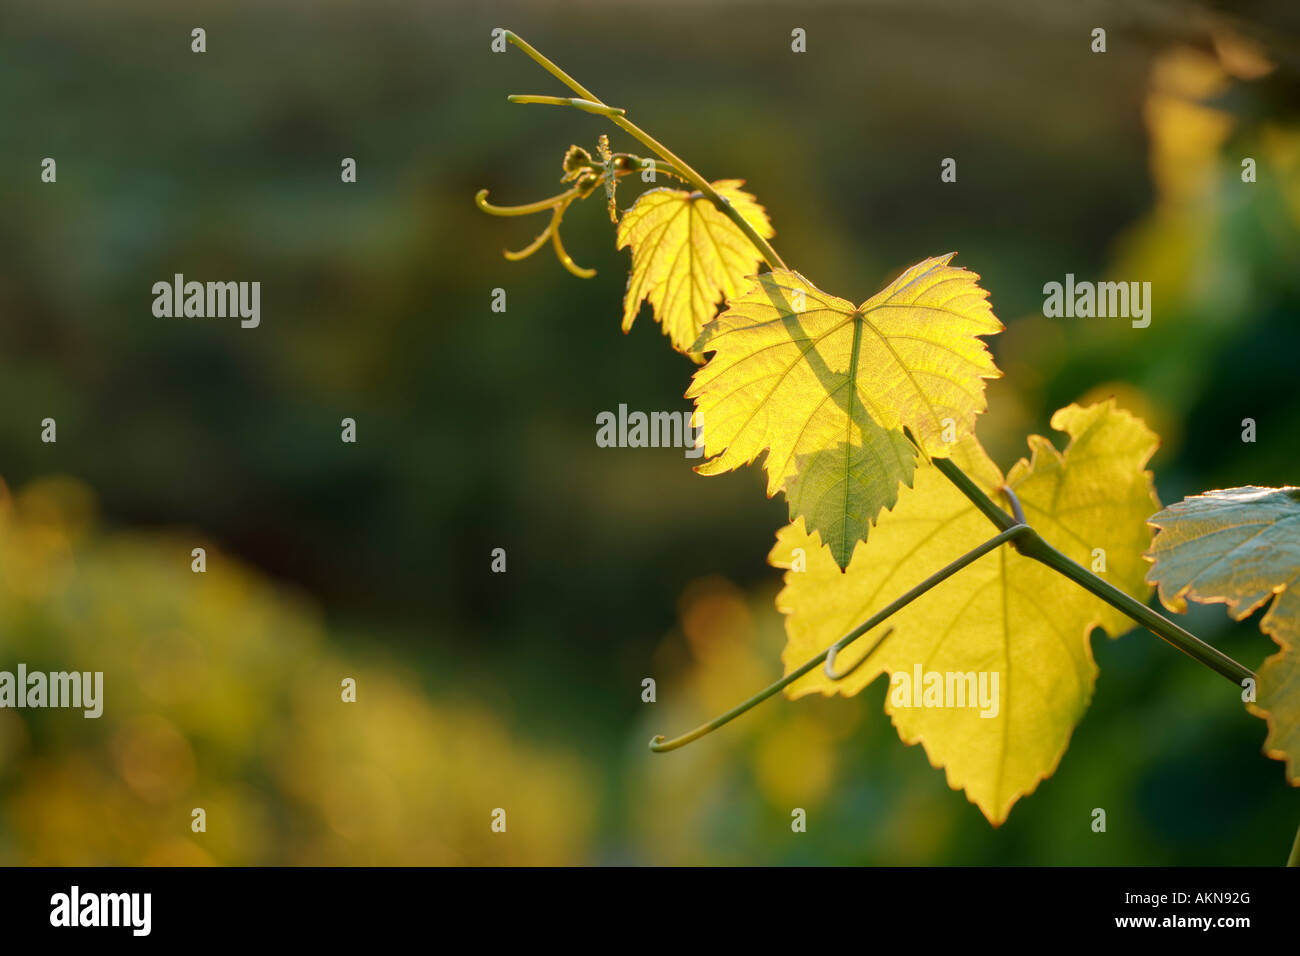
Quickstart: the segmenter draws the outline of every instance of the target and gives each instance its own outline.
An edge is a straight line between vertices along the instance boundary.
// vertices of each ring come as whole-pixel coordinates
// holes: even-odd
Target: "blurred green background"
[[[1093,643],[1101,678],[1060,768],[995,831],[916,747],[903,747],[882,712],[883,681],[855,700],[776,700],[680,753],[649,755],[649,736],[682,732],[780,676],[779,574],[763,562],[786,507],[765,497],[759,468],[703,479],[678,449],[597,449],[595,415],[605,409],[683,410],[692,363],[669,349],[646,310],[627,337],[618,330],[627,265],[598,196],[565,217],[566,247],[597,278],[578,281],[548,254],[506,263],[545,223],[482,216],[473,193],[516,204],[556,193],[564,149],[610,130],[614,149],[641,150],[597,116],[505,103],[508,92],[565,92],[520,52],[491,53],[490,29],[511,27],[714,179],[741,176],[769,211],[783,257],[821,287],[859,302],[918,259],[950,251],[980,276],[1007,331],[990,342],[1005,377],[991,385],[980,437],[1006,467],[1064,403],[1114,394],[1165,437],[1153,467],[1163,502],[1217,486],[1296,483],[1300,409],[1293,368],[1300,345],[1300,12],[1291,0],[1236,4],[1232,15],[1185,3],[403,3],[52,3],[5,6],[0,42],[0,477],[0,668],[104,670],[106,715],[0,710],[0,863],[458,863],[1275,864],[1284,861],[1300,817],[1300,795],[1259,751],[1266,729],[1216,677],[1143,632]],[[1153,282],[1153,323],[1041,317],[1042,286],[1067,274]],[[262,324],[154,318],[151,285],[178,272],[199,280],[260,280]],[[1273,650],[1251,620],[1234,626],[1217,607],[1193,609],[1187,626],[1251,667]],[[339,681],[357,678],[358,704],[339,703]],[[958,159],[958,183],[939,182],[940,159]],[[209,548],[207,574],[189,571],[194,546]],[[341,158],[357,158],[358,183],[340,183]],[[339,442],[341,418],[357,419],[357,444]],[[58,160],[57,185],[38,180],[45,156]],[[1089,52],[1094,26],[1108,29],[1107,53]],[[1107,808],[1108,833],[1090,831],[1092,807]],[[794,806],[809,811],[808,833],[790,832]],[[1258,161],[1258,183],[1240,182],[1243,156]],[[658,703],[641,703],[642,678],[658,680]],[[190,832],[191,808],[207,809],[207,833]],[[495,547],[507,549],[508,573],[489,573]],[[790,52],[792,28],[807,30],[808,53]],[[207,29],[207,53],[189,51],[194,26]],[[489,832],[495,807],[508,811],[507,834]],[[57,419],[58,443],[40,442],[44,417]],[[494,287],[507,289],[508,312],[489,311]],[[1257,420],[1258,442],[1240,441],[1244,417]]]

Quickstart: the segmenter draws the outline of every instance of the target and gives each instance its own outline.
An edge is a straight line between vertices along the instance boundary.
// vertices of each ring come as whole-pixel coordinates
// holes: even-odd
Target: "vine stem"
[[[1176,623],[1102,579],[1057,550],[1032,529],[1014,544],[1020,553],[1053,569],[1113,606],[1160,638],[1240,687],[1244,681],[1255,677],[1253,672],[1217,649],[1202,641]],[[950,459],[936,458],[931,462],[943,474],[998,527],[1016,524],[1015,519],[1000,508]]]
[[[1298,829],[1289,858],[1286,865],[1289,867],[1300,867],[1300,829]]]
[[[651,751],[664,752],[681,747],[719,728],[778,692],[826,660],[829,653],[843,649],[898,610],[983,555],[1009,541],[1022,554],[1049,567],[1099,597],[1166,642],[1239,686],[1255,676],[1253,672],[1138,600],[1106,582],[1053,547],[1025,522],[1012,489],[1003,487],[1017,513],[1014,517],[995,504],[983,490],[950,459],[934,458],[929,460],[1000,530],[992,539],[931,576],[815,657],[738,706],[690,732],[666,743],[661,735],[651,739]],[[604,116],[652,150],[736,224],[771,269],[788,268],[772,246],[693,168],[663,144],[626,118],[625,111],[609,105],[512,31],[505,31],[508,40],[578,95],[579,99],[526,95],[509,97],[512,102],[566,105]],[[1290,862],[1300,866],[1300,832]]]
[[[785,263],[773,248],[735,208],[715,190],[713,186],[696,171],[663,144],[626,118],[623,111],[605,104],[597,95],[580,84],[562,69],[513,32],[506,30],[506,38],[581,98],[582,103],[566,102],[560,98],[538,97],[511,97],[512,102],[538,102],[575,106],[586,111],[606,116],[616,125],[631,135],[680,172],[685,180],[712,202],[718,210],[732,220],[761,255],[770,269],[787,269]]]
[[[895,613],[976,560],[1007,542],[1032,532],[1028,525],[1020,524],[1004,530],[935,573],[876,613],[825,650],[747,700],[710,721],[683,735],[666,742],[661,734],[651,739],[650,748],[653,752],[667,752],[683,746],[723,726],[785,688],[821,664],[832,651],[839,652]],[[853,669],[861,665],[861,660]]]

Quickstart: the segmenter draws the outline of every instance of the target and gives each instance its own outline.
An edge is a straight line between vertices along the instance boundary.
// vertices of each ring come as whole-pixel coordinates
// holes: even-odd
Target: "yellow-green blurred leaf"
[[[422,688],[416,658],[381,660],[345,654],[325,630],[316,605],[208,543],[206,572],[190,571],[195,536],[99,530],[87,486],[61,478],[30,483],[11,498],[0,481],[0,627],[8,672],[24,661],[32,670],[103,672],[102,715],[88,720],[74,709],[0,707],[0,866],[246,865],[550,865],[582,859],[592,835],[592,779],[576,750],[530,743],[497,713],[468,696]],[[498,805],[509,810],[509,839],[489,830],[489,813]],[[343,704],[339,690],[344,677],[356,679],[360,703]],[[211,825],[202,835],[189,829],[194,807],[204,807]]]

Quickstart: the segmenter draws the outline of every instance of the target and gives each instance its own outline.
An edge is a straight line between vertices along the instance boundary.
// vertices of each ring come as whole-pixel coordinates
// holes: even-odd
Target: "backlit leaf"
[[[974,273],[949,265],[953,253],[916,264],[860,307],[820,291],[798,273],[782,270],[752,277],[749,289],[707,327],[695,349],[714,353],[697,373],[686,397],[694,399],[706,455],[713,456],[696,469],[703,474],[717,474],[749,463],[765,452],[769,496],[784,490],[792,518],[801,515],[843,568],[882,510],[894,506],[901,484],[911,484],[915,454],[900,430],[909,427],[928,456],[948,456],[959,439],[973,433],[975,416],[985,408],[984,380],[1000,375],[982,338],[1002,330]]]
[[[1115,637],[1133,627],[1129,619],[1058,573],[1004,546],[940,584],[842,652],[835,668],[843,671],[871,653],[854,674],[834,682],[818,668],[790,685],[787,696],[856,694],[882,674],[892,675],[885,708],[904,742],[923,744],[933,766],[945,768],[950,786],[962,789],[993,824],[1003,822],[1015,802],[1053,772],[1091,698],[1096,671],[1089,638],[1095,626]],[[804,550],[805,571],[788,571],[776,604],[785,615],[788,640],[783,656],[787,674],[912,587],[996,533],[996,529],[938,470],[926,462],[916,470],[915,483],[856,549],[846,571],[841,572],[830,553],[798,521],[782,530],[769,559],[775,567],[792,568],[797,547]],[[1064,453],[1040,436],[1030,437],[1031,459],[1019,461],[1004,480],[1018,495],[1028,520],[1050,544],[1087,568],[1097,567],[1104,551],[1104,579],[1130,594],[1144,595],[1142,552],[1151,539],[1144,520],[1159,506],[1146,465],[1159,440],[1142,422],[1108,402],[1084,408],[1074,405],[1056,412],[1051,424],[1071,437]],[[912,683],[919,667],[924,678],[934,672],[955,690],[968,686],[957,675],[985,675],[989,706],[915,706],[903,694],[903,677]],[[972,435],[953,448],[952,459],[996,500],[1004,478]],[[878,634],[891,626],[895,630],[871,651]],[[996,713],[993,707],[993,674],[997,675]]]
[[[649,301],[656,317],[674,348],[689,355],[704,325],[714,317],[721,302],[736,297],[745,280],[763,260],[741,230],[700,193],[660,187],[643,193],[623,217],[617,229],[617,248],[632,247],[632,263],[624,303],[623,331],[629,331],[644,301]],[[763,238],[771,238],[774,234],[765,211],[752,195],[742,190],[742,180],[723,180],[711,184]]]

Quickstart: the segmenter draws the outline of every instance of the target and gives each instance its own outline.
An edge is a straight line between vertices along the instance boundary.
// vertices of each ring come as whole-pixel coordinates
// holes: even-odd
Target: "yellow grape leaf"
[[[809,529],[818,532],[842,568],[881,512],[895,505],[901,484],[910,484],[915,465],[913,449],[900,430],[908,425],[927,455],[947,457],[958,440],[973,433],[975,416],[985,409],[984,380],[1000,376],[981,336],[1002,331],[975,273],[949,265],[954,253],[920,262],[860,306],[822,292],[797,273],[781,270],[752,277],[749,289],[706,328],[695,348],[714,354],[696,374],[686,397],[696,399],[696,418],[708,460],[695,469],[705,475],[717,474],[752,462],[765,451],[769,497],[784,489],[792,518],[802,515]]]
[[[904,743],[923,743],[933,767],[945,767],[949,785],[965,792],[995,826],[1004,821],[1014,803],[1055,770],[1091,698],[1096,671],[1089,637],[1095,626],[1115,637],[1134,626],[1127,617],[1054,571],[1005,546],[981,558],[918,599],[840,653],[835,668],[842,672],[866,659],[854,673],[834,682],[817,668],[787,687],[787,696],[856,694],[883,673],[891,676],[885,707]],[[879,522],[842,573],[827,550],[797,522],[781,530],[768,561],[787,570],[777,604],[786,618],[785,671],[791,672],[930,575],[996,534],[995,526],[931,464],[918,466],[914,485]],[[1054,547],[1129,594],[1145,595],[1143,551],[1151,538],[1144,521],[1159,505],[1146,464],[1158,445],[1156,434],[1111,401],[1086,407],[1072,405],[1055,413],[1051,426],[1071,436],[1063,453],[1044,437],[1030,436],[1031,460],[1020,460],[1004,480],[1018,496],[1030,524]],[[967,436],[953,449],[951,459],[996,501],[1004,478],[973,436]],[[877,637],[890,627],[894,630],[872,650]]]
[[[1300,487],[1268,488],[1249,486],[1208,492],[1185,499],[1154,515],[1149,523],[1158,530],[1147,558],[1153,562],[1147,581],[1158,586],[1161,600],[1171,611],[1185,612],[1187,598],[1202,603],[1225,603],[1232,618],[1240,621],[1273,599],[1259,626],[1279,644],[1281,652],[1268,658],[1257,672],[1257,701],[1248,708],[1269,725],[1264,751],[1272,758],[1286,761],[1289,782],[1300,786]]]
[[[674,348],[699,360],[691,351],[705,323],[714,318],[720,302],[736,297],[745,277],[753,272],[763,260],[743,232],[700,193],[659,187],[642,194],[624,216],[617,229],[617,248],[632,247],[632,265],[624,301],[623,331],[630,330],[643,302],[649,300],[655,315]],[[764,239],[775,235],[763,208],[751,194],[742,190],[743,180],[722,180],[711,184]]]

